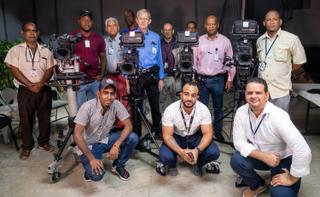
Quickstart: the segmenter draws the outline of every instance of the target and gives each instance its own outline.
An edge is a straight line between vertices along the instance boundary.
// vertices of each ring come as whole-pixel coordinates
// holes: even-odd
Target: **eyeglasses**
[[[138,17],[138,20],[145,20],[145,21],[149,20],[149,18],[143,17]]]

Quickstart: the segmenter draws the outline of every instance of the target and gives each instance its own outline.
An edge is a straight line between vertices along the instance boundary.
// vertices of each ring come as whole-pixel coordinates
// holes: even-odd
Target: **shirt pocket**
[[[288,62],[289,60],[289,51],[288,47],[284,46],[277,46],[275,49],[274,53],[275,61],[284,62]]]
[[[48,59],[44,57],[41,57],[40,59],[39,66],[40,70],[44,71],[44,73],[47,69],[47,63]]]

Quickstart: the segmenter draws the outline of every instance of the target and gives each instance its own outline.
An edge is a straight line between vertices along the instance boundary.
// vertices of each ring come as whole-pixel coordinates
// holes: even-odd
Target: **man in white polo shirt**
[[[197,176],[202,176],[202,167],[206,164],[213,162],[221,155],[216,144],[212,141],[213,131],[211,119],[211,115],[208,109],[205,105],[198,101],[199,95],[199,90],[196,83],[190,82],[184,85],[180,94],[180,100],[175,102],[168,106],[164,112],[162,119],[163,144],[162,145],[159,152],[159,163],[156,170],[162,175],[166,174],[165,168],[168,167],[168,171],[171,176],[176,176],[178,172],[176,167],[177,155],[184,161],[192,165],[193,165],[193,174]],[[218,173],[220,172],[218,164],[213,170],[213,173]]]

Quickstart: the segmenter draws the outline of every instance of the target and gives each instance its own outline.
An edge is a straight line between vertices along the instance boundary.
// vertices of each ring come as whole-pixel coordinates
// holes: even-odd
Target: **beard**
[[[183,107],[186,108],[191,109],[189,108],[194,108],[192,107],[196,104],[195,103],[189,100],[181,102],[183,103]]]

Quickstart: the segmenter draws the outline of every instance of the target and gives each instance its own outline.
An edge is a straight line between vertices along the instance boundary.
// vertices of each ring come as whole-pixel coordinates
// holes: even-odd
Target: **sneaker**
[[[164,164],[158,161],[157,163],[156,161],[156,172],[160,174],[161,176],[165,176],[166,174],[166,168]]]
[[[202,168],[201,168],[197,165],[193,165],[193,174],[196,176],[202,176]]]
[[[113,166],[111,170],[114,174],[118,175],[120,179],[125,181],[129,180],[130,175],[128,171],[123,167],[125,166],[119,167],[121,166]]]
[[[209,173],[219,174],[220,173],[220,169],[219,164],[221,164],[217,161],[212,161],[206,164],[206,172]]]
[[[32,150],[23,149],[22,150],[19,157],[20,157],[21,160],[25,160],[29,158],[31,151]]]
[[[53,152],[55,149],[56,148],[48,143],[43,144],[38,146],[43,150],[50,152]]]
[[[87,182],[92,182],[92,181],[89,177],[85,171],[84,176],[84,180]]]
[[[267,187],[268,186],[265,185],[261,186],[255,190],[251,190],[249,187],[244,190],[242,194],[242,197],[256,197],[260,194],[264,192],[267,188]]]
[[[168,174],[171,176],[177,176],[178,175],[178,171],[176,167],[172,167],[174,168],[169,168],[168,170]]]

